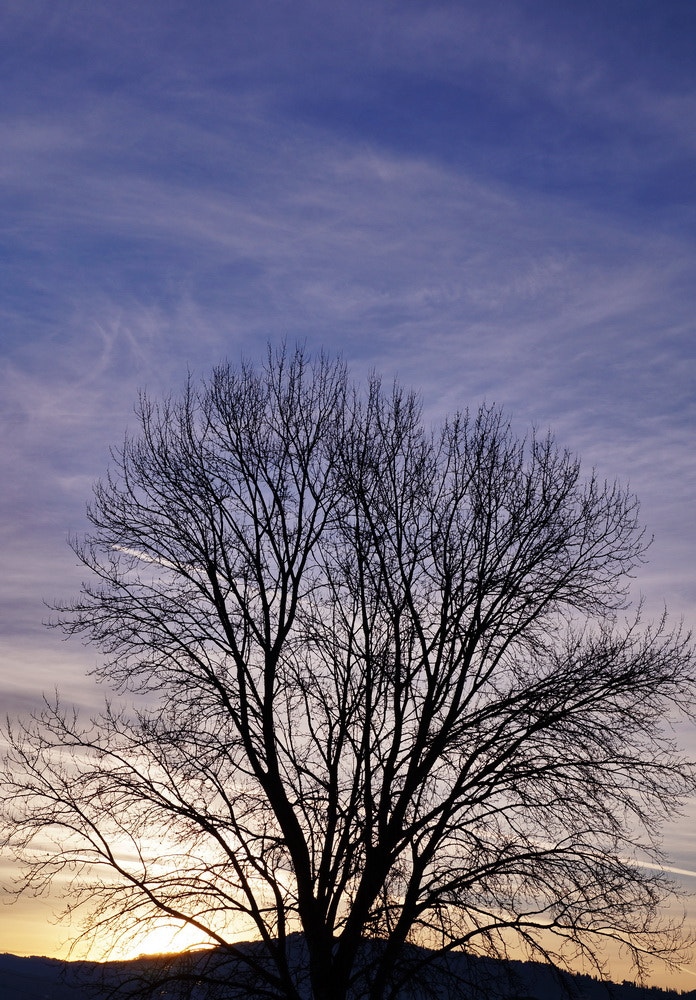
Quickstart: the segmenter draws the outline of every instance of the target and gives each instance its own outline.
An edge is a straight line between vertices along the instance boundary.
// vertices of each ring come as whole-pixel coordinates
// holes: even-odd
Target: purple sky
[[[693,626],[696,620],[694,482],[696,259],[696,7],[691,0],[502,0],[494,3],[355,0],[196,1],[4,0],[0,14],[0,385],[3,572],[0,576],[0,697],[9,710],[24,709],[57,684],[66,697],[89,707],[102,696],[83,675],[96,656],[42,627],[46,602],[73,593],[81,577],[65,537],[84,528],[84,502],[130,422],[138,387],[159,395],[224,358],[261,357],[267,341],[296,340],[342,352],[358,377],[373,368],[421,389],[429,417],[486,400],[503,404],[518,428],[547,427],[606,477],[629,481],[641,499],[644,524],[656,540],[636,585],[652,615],[666,606]],[[0,911],[0,950],[52,952],[70,930],[44,929],[47,909],[25,903]],[[678,868],[696,870],[695,806],[668,831],[667,845]]]

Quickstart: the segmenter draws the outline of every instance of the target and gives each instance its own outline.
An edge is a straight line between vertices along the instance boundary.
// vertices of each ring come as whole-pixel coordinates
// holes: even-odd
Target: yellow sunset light
[[[186,923],[164,918],[138,934],[116,945],[109,954],[109,959],[128,960],[144,955],[175,953],[211,947],[212,943],[200,930]]]

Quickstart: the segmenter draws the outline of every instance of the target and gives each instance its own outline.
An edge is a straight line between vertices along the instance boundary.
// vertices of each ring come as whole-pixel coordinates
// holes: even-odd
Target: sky
[[[85,501],[129,426],[139,388],[160,397],[223,360],[262,359],[267,344],[300,343],[341,353],[358,379],[373,370],[420,390],[427,419],[486,401],[502,405],[518,429],[547,428],[604,477],[630,484],[641,500],[642,520],[654,542],[633,590],[654,617],[666,604],[674,618],[696,623],[695,415],[696,411],[696,6],[692,0],[511,0],[436,2],[424,0],[226,0],[119,0],[4,0],[0,13],[0,537],[0,700],[8,712],[26,711],[57,684],[65,698],[89,709],[103,696],[84,675],[98,656],[45,628],[46,603],[75,594],[82,576],[65,539],[85,529]],[[52,902],[0,906],[0,952],[58,954],[71,929],[48,924]],[[679,870],[696,871],[696,803],[666,833],[666,847]],[[696,754],[696,733],[684,731],[686,746]],[[669,983],[694,988],[687,973]],[[696,890],[696,877],[679,875],[687,889]]]

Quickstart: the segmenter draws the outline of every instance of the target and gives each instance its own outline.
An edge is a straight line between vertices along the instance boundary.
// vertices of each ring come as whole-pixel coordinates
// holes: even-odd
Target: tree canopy
[[[530,952],[570,962],[611,939],[630,949],[637,963],[646,955],[677,956],[678,941],[659,913],[669,885],[660,866],[659,825],[695,787],[693,767],[681,757],[662,721],[694,704],[693,656],[687,635],[627,617],[628,583],[645,550],[635,497],[582,471],[578,461],[546,434],[517,438],[499,408],[484,406],[427,429],[416,394],[372,380],[355,386],[341,360],[297,352],[269,353],[264,366],[221,364],[208,379],[161,403],[140,397],[138,435],[126,439],[88,509],[93,532],[74,547],[89,573],[81,596],[60,609],[61,626],[102,650],[96,674],[116,692],[99,717],[86,722],[57,703],[10,728],[11,750],[5,780],[7,839],[23,855],[28,888],[38,890],[60,873],[74,877],[74,902],[88,901],[88,929],[98,937],[137,930],[163,913],[193,925],[227,962],[226,994],[315,1000],[395,997],[430,954],[409,947],[496,954],[521,944]],[[237,948],[239,937],[259,939],[254,949]],[[299,930],[306,962],[295,960]]]

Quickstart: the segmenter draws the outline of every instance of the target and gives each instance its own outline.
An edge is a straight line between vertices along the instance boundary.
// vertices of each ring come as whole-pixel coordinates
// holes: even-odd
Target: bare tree
[[[73,875],[73,901],[90,901],[89,931],[102,940],[167,914],[189,923],[212,945],[223,996],[254,995],[292,1000],[395,997],[418,964],[457,950],[496,954],[521,943],[532,953],[570,961],[609,940],[621,942],[640,964],[644,955],[675,956],[676,938],[658,916],[669,886],[659,866],[659,825],[695,787],[692,768],[681,759],[660,720],[690,706],[694,693],[693,658],[686,636],[622,620],[629,576],[645,551],[634,499],[616,486],[581,476],[577,460],[544,436],[518,440],[495,407],[453,418],[433,433],[424,428],[417,398],[398,387],[386,392],[375,377],[360,391],[337,360],[270,353],[264,368],[221,366],[208,381],[163,404],[139,400],[140,436],[126,440],[88,510],[94,534],[74,547],[91,574],[80,598],[62,609],[62,625],[104,651],[96,673],[123,697],[87,724],[54,703],[32,722],[15,724],[5,790],[10,837],[25,859],[28,888],[39,890],[58,875]],[[259,939],[252,948],[234,945],[240,935]]]

